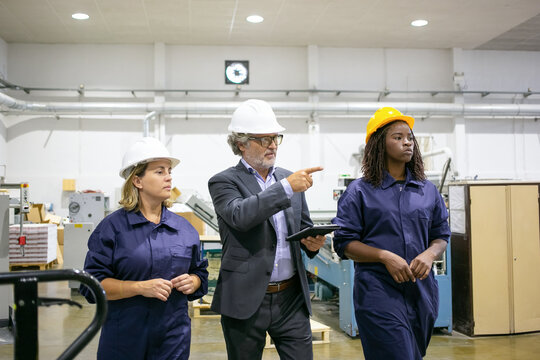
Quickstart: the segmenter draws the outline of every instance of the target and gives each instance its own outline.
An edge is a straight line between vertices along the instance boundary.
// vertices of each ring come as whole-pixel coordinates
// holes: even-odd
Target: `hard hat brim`
[[[412,130],[414,126],[415,120],[413,117],[404,115],[397,115],[399,116],[389,117],[387,118],[379,124],[378,125],[372,132],[367,134],[365,141],[367,145],[369,139],[377,130],[386,125],[394,121],[401,120],[407,123],[407,124],[411,130]]]
[[[171,162],[171,168],[175,168],[180,162],[181,161],[177,158],[171,157],[154,157],[152,158],[144,159],[133,163],[126,166],[122,168],[119,172],[120,177],[127,179],[132,168],[140,164],[148,163],[159,160],[163,159],[170,160]]]
[[[231,133],[238,133],[259,134],[264,134],[281,133],[285,131],[286,129],[278,124],[275,125],[275,126],[267,128],[256,128],[256,127],[249,129],[244,128],[240,127],[237,128],[230,125],[229,124],[228,131]]]

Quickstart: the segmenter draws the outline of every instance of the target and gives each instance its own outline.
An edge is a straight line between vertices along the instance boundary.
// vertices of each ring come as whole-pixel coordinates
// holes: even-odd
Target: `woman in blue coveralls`
[[[114,360],[157,359],[188,359],[190,350],[191,326],[188,314],[188,301],[202,297],[207,291],[207,261],[199,258],[199,235],[192,225],[185,219],[169,211],[171,190],[171,171],[180,161],[170,156],[167,150],[159,140],[152,138],[143,138],[130,147],[124,156],[120,176],[126,179],[122,189],[121,208],[101,221],[89,238],[84,269],[98,279],[105,291],[108,302],[108,314],[100,336],[97,358]],[[93,303],[92,293],[83,285],[80,291]]]
[[[426,179],[421,155],[412,131],[414,119],[389,106],[377,110],[368,123],[365,150],[362,169],[364,177],[351,183],[339,200],[337,215],[333,222],[341,227],[334,235],[334,247],[341,258],[355,261],[354,305],[358,329],[366,359],[380,360],[401,359],[421,359],[425,355],[438,312],[438,286],[432,270],[433,261],[441,256],[445,249],[450,235],[445,204],[435,186]]]

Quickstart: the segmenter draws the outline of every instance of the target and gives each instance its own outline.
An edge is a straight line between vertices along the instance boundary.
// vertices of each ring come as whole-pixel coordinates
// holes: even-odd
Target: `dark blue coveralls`
[[[208,281],[207,260],[200,260],[200,245],[198,233],[188,221],[163,207],[160,224],[155,224],[149,221],[139,212],[128,212],[122,209],[116,211],[101,221],[89,238],[88,249],[84,269],[100,281],[106,278],[112,278],[120,280],[141,281],[157,278],[170,280],[179,275],[186,273],[195,274],[201,279],[201,287],[194,293],[187,296],[173,288],[167,302],[156,299],[137,296],[108,302],[108,314],[100,336],[97,359],[125,360],[148,359],[188,359],[190,350],[191,324],[188,314],[188,300],[195,300],[207,293]],[[85,287],[81,285],[81,292],[91,303],[94,299],[91,292]]]
[[[405,183],[399,183],[387,173],[380,187],[374,187],[362,179],[358,179],[351,183],[339,200],[337,215],[333,222],[341,226],[340,230],[334,232],[334,248],[341,258],[346,259],[344,252],[346,245],[353,240],[358,240],[369,246],[390,251],[400,256],[410,264],[414,258],[428,248],[430,241],[437,239],[449,240],[450,232],[447,220],[447,211],[442,198],[435,187],[430,181],[416,181],[407,170]],[[366,359],[400,359],[421,359],[425,354],[438,313],[438,285],[432,272],[423,281],[396,283],[382,263],[356,263],[355,267],[354,302],[356,319]]]

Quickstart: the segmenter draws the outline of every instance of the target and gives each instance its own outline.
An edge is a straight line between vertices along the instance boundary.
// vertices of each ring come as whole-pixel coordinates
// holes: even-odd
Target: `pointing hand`
[[[324,169],[321,167],[313,167],[300,170],[288,176],[287,180],[291,186],[293,192],[303,192],[310,188],[313,184],[313,180],[311,174],[315,172],[321,171]]]

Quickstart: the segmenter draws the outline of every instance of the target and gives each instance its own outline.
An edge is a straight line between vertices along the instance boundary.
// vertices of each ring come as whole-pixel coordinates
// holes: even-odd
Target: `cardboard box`
[[[63,179],[62,190],[64,191],[68,191],[72,192],[76,191],[76,180],[74,179]]]
[[[171,195],[169,199],[173,202],[177,201],[176,200],[181,194],[180,190],[175,187],[172,189],[171,190]]]
[[[43,222],[45,223],[49,223],[59,225],[63,217],[47,213],[46,214]]]
[[[175,214],[182,216],[192,224],[199,234],[200,235],[204,235],[205,233],[205,223],[198,217],[192,212],[178,212]]]
[[[63,258],[63,250],[64,246],[62,245],[58,245],[57,252],[57,262],[60,266],[61,265],[64,263]]]
[[[57,238],[58,244],[62,246],[62,255],[63,253],[64,235],[64,227],[62,226],[58,226],[57,229]]]
[[[30,221],[34,223],[41,223],[45,221],[45,209],[44,204],[32,204],[27,215],[27,220]]]

